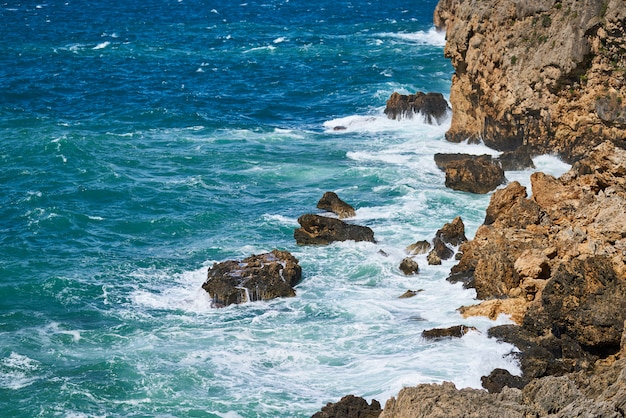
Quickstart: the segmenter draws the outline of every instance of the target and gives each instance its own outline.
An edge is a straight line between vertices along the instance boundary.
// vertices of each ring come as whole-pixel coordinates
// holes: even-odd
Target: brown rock
[[[424,330],[422,333],[422,337],[429,340],[439,340],[445,338],[460,338],[466,334],[470,331],[477,331],[476,327],[470,327],[462,325],[459,325],[446,328],[435,328],[428,330]]]
[[[409,257],[403,259],[399,267],[402,272],[406,275],[413,275],[418,273],[419,271],[419,266],[417,262],[413,259]]]
[[[317,208],[329,211],[337,214],[340,219],[347,218],[355,216],[356,213],[354,208],[339,198],[336,193],[332,192],[326,192],[317,204]]]
[[[408,254],[413,255],[425,254],[426,253],[430,250],[431,246],[431,245],[428,241],[424,240],[422,240],[408,246],[405,250]]]
[[[417,295],[418,293],[423,291],[423,289],[420,289],[416,291],[410,290],[408,290],[399,297],[400,299],[404,299],[411,298]]]
[[[273,250],[269,253],[251,256],[241,261],[227,261],[220,263],[216,263],[208,270],[207,279],[201,287],[208,292],[213,300],[213,306],[218,307],[247,302],[262,300],[267,300],[279,297],[290,297],[295,296],[294,286],[301,280],[301,269],[296,258],[286,251]]]
[[[349,240],[374,242],[374,232],[368,227],[346,223],[338,219],[311,214],[304,214],[297,219],[301,226],[294,231],[294,237],[299,245],[325,245],[335,241],[345,241]]]
[[[466,0],[441,0],[435,11],[436,26],[446,28],[445,55],[450,59],[455,70],[450,93],[453,120],[445,138],[451,141],[483,141],[487,146],[503,151],[511,151],[525,144],[534,154],[557,153],[569,161],[575,161],[585,156],[592,147],[607,140],[622,144],[626,134],[626,74],[623,70],[626,66],[626,39],[622,36],[626,25],[624,0],[613,0],[606,2],[559,2],[539,0],[530,2],[491,0],[477,2]]]
[[[446,179],[445,182],[446,187],[455,190],[481,194],[487,193],[493,190],[506,181],[503,170],[497,161],[493,160],[488,154],[481,156],[472,156],[462,159],[458,159],[448,162],[445,166]]]

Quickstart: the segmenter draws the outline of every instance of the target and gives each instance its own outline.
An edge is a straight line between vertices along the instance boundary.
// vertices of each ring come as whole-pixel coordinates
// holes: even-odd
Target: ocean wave
[[[376,35],[379,37],[390,38],[420,45],[427,45],[441,47],[445,47],[445,31],[440,31],[433,27],[426,31],[420,31],[412,33],[383,33]]]

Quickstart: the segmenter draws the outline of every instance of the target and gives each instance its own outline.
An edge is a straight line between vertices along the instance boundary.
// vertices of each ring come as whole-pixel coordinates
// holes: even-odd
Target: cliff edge
[[[607,140],[624,147],[626,133],[626,1],[619,0],[441,0],[435,11],[434,22],[437,27],[446,30],[445,56],[451,59],[454,70],[450,98],[453,113],[451,126],[445,137],[452,142],[482,141],[488,146],[501,151],[512,150],[525,145],[535,154],[552,153],[572,162],[582,157],[586,151]]]

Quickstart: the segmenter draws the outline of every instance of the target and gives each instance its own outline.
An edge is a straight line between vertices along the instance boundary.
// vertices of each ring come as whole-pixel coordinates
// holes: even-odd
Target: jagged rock
[[[301,226],[294,231],[294,237],[299,245],[325,245],[335,241],[345,241],[349,240],[374,242],[374,232],[368,227],[346,223],[338,219],[312,214],[306,214],[299,217],[298,221]]]
[[[337,214],[340,219],[347,218],[355,216],[356,213],[354,208],[339,198],[337,194],[333,192],[326,192],[317,204],[317,208],[329,211]]]
[[[558,335],[567,335],[589,350],[601,354],[605,357],[619,351],[624,322],[626,318],[626,282],[617,278],[608,257],[591,257],[583,260],[575,259],[568,263],[561,264],[543,290],[541,304],[533,307],[526,315],[524,323],[528,329],[548,329]]]
[[[464,224],[461,217],[457,216],[452,222],[445,224],[442,228],[438,230],[436,234],[436,238],[439,238],[443,242],[450,245],[457,246],[467,241]]]
[[[442,166],[446,174],[445,186],[454,190],[464,191],[473,193],[484,194],[489,192],[506,182],[504,171],[498,162],[493,159],[490,155],[483,155],[479,156],[458,154],[453,157],[445,158],[441,154],[437,154],[439,159],[438,166]]]
[[[437,231],[433,240],[433,248],[429,254],[427,259],[431,265],[436,264],[441,264],[441,260],[445,260],[449,259],[454,255],[454,251],[446,244],[457,246],[467,241],[463,222],[460,217],[456,217],[452,222],[445,224],[442,228]]]
[[[419,266],[417,262],[413,259],[409,257],[405,257],[400,264],[399,269],[406,275],[413,275],[418,273],[419,271]]]
[[[428,241],[424,240],[420,241],[418,241],[413,244],[409,245],[405,250],[408,254],[413,255],[425,254],[426,253],[431,249],[431,245]]]
[[[621,144],[626,136],[626,125],[624,121],[626,97],[626,39],[623,35],[626,25],[625,0],[570,2],[543,0],[525,2],[510,0],[487,0],[479,2],[467,0],[440,0],[435,15],[438,26],[446,28],[445,55],[450,58],[455,71],[450,93],[453,120],[445,138],[454,142],[479,142],[501,151],[511,151],[525,144],[535,154],[559,154],[568,161],[575,161],[586,155],[589,149],[606,140]]]
[[[476,327],[471,327],[463,325],[459,325],[446,328],[435,328],[428,330],[424,330],[422,333],[422,337],[429,340],[437,340],[445,338],[460,338],[466,334],[470,331],[477,331]]]
[[[364,398],[351,395],[346,395],[339,402],[333,403],[329,403],[321,409],[321,411],[314,414],[311,418],[378,418],[381,412],[382,412],[380,403],[373,398],[370,406]]]
[[[291,297],[296,295],[293,287],[301,281],[301,269],[296,258],[286,251],[273,250],[272,252],[258,255],[253,255],[241,261],[232,260],[214,264],[208,271],[207,279],[201,287],[209,293],[213,301],[213,306],[218,307],[247,302],[273,299],[279,297]]]
[[[424,116],[426,122],[430,124],[440,124],[446,119],[449,110],[449,106],[441,93],[429,93],[417,92],[416,94],[404,95],[394,92],[387,101],[384,113],[391,119],[412,118],[415,114],[420,114]]]

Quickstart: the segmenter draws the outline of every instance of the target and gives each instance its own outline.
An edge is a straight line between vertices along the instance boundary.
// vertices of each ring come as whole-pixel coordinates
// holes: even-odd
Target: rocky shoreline
[[[460,261],[451,270],[449,281],[462,281],[465,286],[475,288],[480,304],[460,308],[461,315],[510,316],[518,324],[492,328],[488,335],[515,344],[523,375],[514,376],[498,368],[482,379],[486,390],[458,389],[451,383],[422,385],[404,389],[381,408],[378,402],[349,397],[323,408],[315,417],[592,417],[626,417],[626,150],[626,2],[622,0],[591,1],[535,0],[524,2],[512,0],[440,0],[434,15],[435,26],[446,31],[445,53],[455,68],[451,89],[452,123],[445,137],[452,142],[481,142],[504,153],[499,164],[520,162],[525,155],[556,154],[573,165],[570,171],[558,179],[540,172],[532,175],[530,192],[515,181],[493,193],[483,224],[472,240],[460,244]],[[466,171],[480,184],[487,182],[473,162]],[[487,189],[461,190],[486,193],[501,183]],[[452,168],[457,171],[461,165],[454,161]]]

